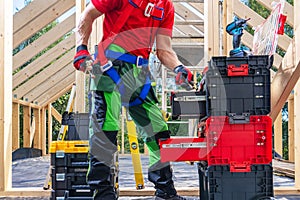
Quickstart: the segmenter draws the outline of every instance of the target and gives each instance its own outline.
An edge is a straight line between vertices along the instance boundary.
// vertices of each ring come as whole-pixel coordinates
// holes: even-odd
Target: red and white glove
[[[194,89],[193,75],[191,71],[187,68],[182,65],[180,65],[174,68],[174,72],[177,74],[175,80],[175,82],[176,84],[181,86],[187,90],[191,90]]]
[[[82,71],[82,72],[86,72],[88,67],[86,61],[91,60],[92,62],[92,59],[89,52],[88,51],[87,46],[82,44],[83,45],[78,46],[76,52],[76,54],[74,58],[73,64],[76,69]]]

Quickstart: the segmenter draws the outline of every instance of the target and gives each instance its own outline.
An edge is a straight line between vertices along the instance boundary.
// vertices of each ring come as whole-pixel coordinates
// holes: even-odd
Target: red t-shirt
[[[151,17],[146,17],[143,10],[139,8],[135,8],[122,28],[113,43],[119,45],[127,51],[138,56],[140,55],[147,59],[150,51],[154,41],[151,40],[151,35],[156,33],[159,34],[163,34],[172,37],[172,30],[174,22],[174,8],[173,3],[169,0],[156,0],[155,5],[164,9],[163,19],[160,22],[158,28],[152,28],[154,19]],[[105,16],[103,26],[103,41],[107,38],[111,30],[116,22],[118,18],[122,13],[127,4],[129,4],[129,0],[92,0],[93,5],[102,13],[106,15]]]

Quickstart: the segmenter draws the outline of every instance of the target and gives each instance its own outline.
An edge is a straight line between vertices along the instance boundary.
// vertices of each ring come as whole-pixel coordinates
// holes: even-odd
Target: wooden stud
[[[205,20],[204,27],[204,36],[205,34],[204,41],[204,47],[205,45],[204,52],[204,59],[206,64],[208,60],[209,60],[211,56],[219,56],[221,51],[220,39],[219,12],[219,1],[217,0],[213,0],[209,1],[205,1],[204,4],[205,7],[204,12],[204,22]]]
[[[53,117],[59,122],[61,122],[62,118],[62,115],[53,107],[51,107],[51,112]]]
[[[32,116],[32,119],[30,127],[30,145],[28,145],[32,148],[33,141],[35,134],[36,130],[36,126],[35,122],[36,124],[35,116]]]
[[[50,104],[48,104],[48,121],[47,119],[48,123],[48,146],[49,148],[52,141],[52,123],[53,125],[52,121],[53,123],[52,116],[52,105]]]
[[[30,144],[30,135],[31,119],[31,107],[27,106],[23,106],[23,147],[29,148],[31,147]]]
[[[12,165],[12,51],[13,51],[12,47],[13,19],[13,1],[0,1],[0,191],[5,191],[11,188],[12,181],[11,177],[12,173],[11,163]]]
[[[40,109],[33,109],[33,113],[35,120],[35,132],[33,142],[33,147],[38,149],[42,149],[41,136],[41,114]]]
[[[46,125],[47,121],[46,123],[47,119],[46,121],[46,110],[47,109],[43,108],[40,110],[41,114],[41,138],[42,154],[43,156],[47,154],[46,149],[46,131],[47,133],[46,128],[47,126]]]
[[[294,162],[295,160],[295,152],[294,147],[295,149],[294,137],[295,139],[294,123],[295,119],[294,118],[294,96],[295,95],[291,94],[289,99],[288,100],[288,142],[289,146],[288,150],[289,154],[289,161]]]
[[[75,73],[76,87],[76,91],[75,102],[74,111],[77,112],[81,112],[81,113],[85,112],[85,84],[86,86],[85,79],[85,74],[79,71],[76,71]],[[84,0],[76,0],[76,26],[79,22],[80,16],[85,7],[86,3],[86,1]]]
[[[299,122],[300,120],[300,83],[299,81],[300,73],[300,24],[299,20],[300,16],[299,8],[300,10],[300,2],[298,1],[294,1],[294,33],[295,45],[293,54],[294,62],[294,66],[297,66],[297,69],[292,73],[295,74],[295,80],[296,78],[294,85],[298,79],[298,81],[294,89],[294,113],[295,119],[294,117],[295,122]],[[294,134],[295,156],[295,188],[300,188],[300,123],[295,123],[294,126],[294,130],[295,136]],[[289,84],[292,85],[292,83]]]
[[[19,118],[20,110],[20,104],[18,103],[13,102],[12,105],[13,103],[12,111],[13,109],[12,116],[12,147],[12,151],[16,150],[16,149],[20,148],[20,116]]]
[[[227,25],[233,21],[233,4],[232,0],[224,0],[223,5],[223,11],[224,15],[223,18],[223,30],[224,28],[223,35],[223,55],[229,55],[229,52],[232,48],[232,36],[231,36],[225,32],[225,29]]]
[[[282,113],[280,112],[277,117],[274,123],[274,146],[275,152],[276,152],[282,156],[283,156],[283,145],[282,128]]]
[[[295,123],[294,126],[294,154],[295,172],[295,186],[296,188],[300,188],[300,125],[299,123]],[[300,103],[299,105],[300,97],[300,84],[299,80],[294,89],[294,120],[295,122],[299,122],[300,120]]]

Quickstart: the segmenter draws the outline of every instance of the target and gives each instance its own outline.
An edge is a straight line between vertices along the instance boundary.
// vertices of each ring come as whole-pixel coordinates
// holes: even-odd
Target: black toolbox
[[[74,189],[72,190],[52,190],[51,193],[51,200],[93,200],[93,191],[89,189]]]
[[[80,200],[88,199],[92,200],[93,192],[90,188],[86,181],[86,174],[88,170],[88,151],[89,145],[88,141],[75,140],[71,141],[52,141],[49,151],[51,155],[51,179],[52,185],[51,200],[69,200],[82,199]]]
[[[213,116],[246,115],[266,115],[270,112],[270,69],[269,56],[265,56],[234,57],[212,57],[209,63],[209,68],[206,74],[207,109],[208,115]]]
[[[271,165],[251,165],[251,172],[230,172],[230,167],[227,165],[217,165],[213,166],[209,166],[207,170],[208,188],[208,200],[247,200],[270,199],[274,196],[273,185],[273,169]],[[201,173],[198,174],[201,175]]]
[[[172,92],[171,95],[172,118],[175,119],[179,117],[184,118],[199,118],[206,116],[206,97],[205,92],[202,92],[191,91],[187,92]]]

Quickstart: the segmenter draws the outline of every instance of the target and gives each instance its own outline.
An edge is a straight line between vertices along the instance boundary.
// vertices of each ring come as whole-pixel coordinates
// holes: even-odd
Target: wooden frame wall
[[[24,63],[24,58],[32,57],[41,50],[49,45],[51,41],[73,29],[75,25],[74,15],[69,18],[53,30],[52,35],[46,35],[40,40],[45,42],[37,42],[27,48],[23,52],[12,57],[11,53],[13,48],[17,47],[20,43],[30,37],[41,28],[48,24],[69,9],[76,5],[77,10],[76,15],[76,20],[85,6],[85,0],[57,0],[51,1],[51,5],[45,0],[33,1],[31,6],[39,8],[30,13],[30,8],[26,8],[14,16],[14,25],[12,18],[12,9],[3,9],[12,7],[12,1],[0,1],[0,97],[0,197],[2,194],[33,195],[32,191],[36,191],[39,196],[43,194],[49,195],[49,193],[42,192],[38,189],[27,191],[15,191],[11,190],[11,150],[19,147],[16,141],[12,146],[12,138],[18,137],[18,129],[14,128],[12,133],[12,124],[18,123],[11,120],[17,118],[17,114],[12,115],[12,106],[17,112],[20,106],[28,107],[27,117],[33,108],[35,127],[27,120],[25,129],[29,131],[29,147],[32,141],[30,138],[34,138],[33,146],[41,148],[44,156],[46,153],[46,110],[49,109],[50,113],[54,113],[50,103],[70,89],[75,80],[74,72],[70,68],[65,71],[57,71],[62,72],[64,80],[57,81],[57,85],[52,85],[54,93],[50,93],[50,88],[45,87],[41,92],[42,96],[29,92],[24,94],[25,100],[31,100],[37,104],[37,106],[33,104],[29,105],[22,101],[12,101],[12,89],[23,82],[28,74],[24,71],[21,71],[12,77],[12,70],[16,69]],[[288,16],[288,24],[297,28],[294,29],[295,36],[293,40],[285,36],[280,37],[278,45],[287,51],[285,58],[275,55],[275,66],[280,70],[276,73],[272,82],[272,109],[271,117],[275,119],[286,101],[292,90],[294,88],[295,92],[294,100],[295,122],[299,117],[299,101],[300,88],[299,83],[295,88],[294,87],[297,81],[300,75],[300,55],[299,44],[300,37],[299,24],[296,19],[299,19],[300,2],[294,1],[294,8],[287,4],[285,7],[285,12]],[[213,0],[211,1],[204,1],[205,27],[205,46],[206,62],[211,56],[222,54],[222,47],[224,51],[223,54],[227,54],[228,49],[231,49],[231,38],[224,34],[223,39],[223,47],[220,43],[220,17],[216,23],[216,13],[219,13],[219,0]],[[252,27],[263,20],[257,14],[247,8],[237,0],[223,0],[224,12],[223,28],[232,18],[233,14],[237,15],[244,18],[248,16],[252,18],[249,22]],[[295,150],[294,154],[295,162],[295,188],[275,188],[275,193],[292,193],[299,192],[300,184],[300,124],[295,123],[294,128],[294,136]],[[45,57],[36,60],[27,67],[33,69],[37,66],[46,67],[45,58],[57,58],[59,54],[74,48],[75,35],[70,35],[67,39],[63,41],[45,55]],[[84,92],[77,94],[78,98],[78,102],[75,110],[80,111],[84,111]],[[65,66],[71,66],[73,56],[71,52],[57,62],[65,61]],[[246,33],[245,34],[242,42],[247,45],[251,45],[252,36]],[[81,74],[75,79],[81,83],[76,86],[78,91],[84,91]],[[271,0],[257,0],[270,10],[271,7]],[[17,99],[22,97],[16,93]],[[52,81],[51,80],[43,85],[45,86]],[[36,86],[29,86],[33,90]],[[48,62],[53,62],[53,60],[48,60]],[[79,90],[79,85],[83,88]]]
[[[0,1],[0,178],[0,192],[10,189],[12,185],[12,167],[11,169],[12,159],[12,56],[11,54],[12,50],[13,20],[12,5],[13,7],[12,1]]]

